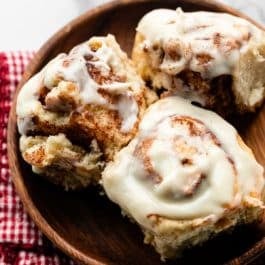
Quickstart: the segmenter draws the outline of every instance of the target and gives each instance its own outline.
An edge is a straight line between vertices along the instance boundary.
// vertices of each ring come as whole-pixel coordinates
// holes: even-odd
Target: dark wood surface
[[[15,108],[17,92],[11,110],[8,128],[8,150],[11,173],[17,190],[28,212],[45,235],[67,254],[82,264],[123,264],[152,265],[161,264],[159,257],[151,247],[143,244],[143,236],[137,226],[131,223],[125,218],[121,217],[119,208],[105,198],[98,195],[98,190],[93,188],[80,192],[66,192],[48,183],[32,173],[30,167],[23,162],[18,149],[18,136],[16,124]],[[135,28],[140,18],[147,12],[156,8],[175,8],[180,6],[186,11],[205,10],[227,12],[241,16],[245,16],[230,8],[209,0],[188,0],[184,1],[170,0],[157,1],[153,0],[126,0],[112,2],[88,12],[67,25],[47,42],[37,54],[26,71],[17,91],[26,81],[52,58],[60,52],[68,51],[75,45],[86,40],[93,35],[100,35],[110,33],[115,34],[122,48],[130,54],[135,33]],[[265,223],[258,226],[242,227],[237,229],[230,235],[223,235],[207,243],[202,247],[196,248],[187,252],[182,259],[165,264],[221,264],[225,263],[236,264],[248,264],[265,252]],[[237,121],[236,125],[245,141],[253,150],[259,162],[264,166],[265,162],[264,138],[265,132],[265,111],[263,107],[256,115]],[[260,261],[265,263],[264,255]]]

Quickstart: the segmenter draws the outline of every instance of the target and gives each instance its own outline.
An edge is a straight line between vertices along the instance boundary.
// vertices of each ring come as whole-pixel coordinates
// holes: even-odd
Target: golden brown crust
[[[160,216],[154,215],[150,216],[150,220],[152,220],[153,226],[153,231],[143,228],[142,229],[145,236],[144,242],[152,245],[161,256],[162,260],[175,258],[181,256],[184,250],[200,244],[222,233],[230,231],[237,225],[253,223],[254,222],[258,222],[262,220],[264,213],[264,209],[259,205],[254,203],[250,203],[246,201],[245,206],[236,210],[234,209],[227,211],[223,218],[221,218],[216,221],[210,218],[189,220],[171,220]]]
[[[90,147],[89,151],[71,143],[64,134],[57,134],[59,135],[44,137],[46,136],[40,136],[30,137],[22,136],[20,139],[20,147],[24,160],[33,167],[33,171],[46,177],[53,183],[62,185],[66,189],[79,189],[88,185],[88,184],[96,182],[99,178],[104,164],[102,161],[102,154],[97,145],[96,141],[92,141]]]

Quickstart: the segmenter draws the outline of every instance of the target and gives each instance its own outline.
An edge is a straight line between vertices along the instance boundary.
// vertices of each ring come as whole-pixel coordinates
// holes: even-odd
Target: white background
[[[108,1],[110,0],[0,0],[0,50],[4,51],[19,50],[36,50],[54,33],[66,23],[88,9]],[[221,1],[229,4],[249,14],[253,18],[264,23],[265,24],[265,0],[221,0]]]

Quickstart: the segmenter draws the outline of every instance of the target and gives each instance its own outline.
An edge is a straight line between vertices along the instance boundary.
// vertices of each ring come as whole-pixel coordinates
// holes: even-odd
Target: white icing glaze
[[[101,95],[97,92],[98,87],[97,83],[93,80],[89,74],[87,73],[86,62],[82,54],[77,54],[74,56],[69,55],[61,54],[51,63],[45,72],[44,79],[44,84],[47,88],[52,89],[55,85],[56,87],[58,78],[60,78],[67,81],[71,81],[75,83],[78,87],[80,91],[80,96],[84,103],[105,104],[107,103]],[[70,61],[68,68],[63,66],[66,59]],[[83,46],[87,46],[85,43]]]
[[[178,97],[168,97],[157,102],[148,109],[141,122],[138,136],[126,147],[119,152],[112,163],[107,166],[103,174],[103,186],[109,198],[118,204],[139,223],[145,227],[151,226],[148,216],[157,215],[172,219],[181,220],[185,219],[204,218],[210,216],[214,216],[216,220],[222,215],[227,207],[238,207],[243,199],[249,196],[254,192],[260,196],[264,186],[263,169],[256,161],[252,154],[239,144],[236,130],[219,116],[212,112],[193,106],[187,101]],[[187,166],[181,163],[186,157],[193,162]],[[184,119],[190,120],[193,126],[189,127]],[[194,127],[198,133],[193,132]]]
[[[138,109],[136,101],[131,92],[132,88],[139,91],[142,85],[141,81],[138,77],[132,76],[130,71],[122,66],[125,64],[124,60],[129,60],[126,56],[120,49],[113,36],[109,35],[106,37],[93,37],[87,42],[81,44],[73,48],[69,54],[60,54],[54,59],[43,69],[41,73],[32,78],[21,90],[18,97],[17,110],[18,120],[23,121],[24,126],[19,121],[20,133],[26,133],[29,123],[24,122],[30,118],[42,104],[38,100],[39,91],[43,85],[51,91],[60,84],[61,80],[65,81],[69,81],[77,86],[79,93],[79,98],[82,105],[91,104],[104,105],[107,109],[117,110],[122,120],[121,131],[126,133],[131,130],[134,126],[138,116]],[[99,89],[103,89],[112,94],[120,95],[120,100],[116,105],[109,102],[99,93]],[[104,77],[106,81],[100,84],[95,81],[88,71],[88,64],[92,65],[95,69],[97,75]],[[111,79],[112,75],[122,76],[126,79],[123,81],[115,81]],[[97,50],[90,47],[94,45],[98,45]],[[124,102],[128,105],[125,111]],[[86,57],[90,58],[86,60]]]
[[[41,107],[41,103],[38,101],[39,87],[40,89],[42,82],[43,74],[44,73],[40,72],[32,78],[25,84],[23,88],[18,95],[16,107],[16,112],[18,116],[17,122],[18,124],[18,129],[20,134],[25,134],[28,130],[33,129],[33,125],[31,119],[32,116],[34,115],[35,111]]]
[[[126,132],[130,130],[134,125],[137,121],[138,111],[138,106],[132,96],[128,96],[126,97],[122,97],[119,101],[117,105],[120,117],[122,117],[122,123],[121,130]]]
[[[175,75],[186,69],[201,73],[204,78],[213,78],[220,75],[227,74],[231,74],[232,71],[239,58],[240,54],[246,52],[248,48],[248,43],[254,39],[258,39],[263,35],[262,31],[248,21],[225,13],[202,12],[183,12],[179,7],[177,11],[166,9],[158,9],[150,12],[145,15],[138,24],[137,31],[143,35],[146,40],[142,43],[142,47],[146,47],[151,58],[152,67],[159,69],[170,75]],[[159,58],[160,53],[158,48],[155,52],[152,48],[154,44],[163,49],[165,53],[162,63]],[[170,48],[177,56],[177,58],[172,58],[167,52]],[[203,63],[201,60],[204,55],[210,56]]]

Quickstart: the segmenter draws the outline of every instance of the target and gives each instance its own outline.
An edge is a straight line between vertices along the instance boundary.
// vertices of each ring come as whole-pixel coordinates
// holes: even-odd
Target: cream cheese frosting
[[[119,152],[112,163],[107,166],[103,173],[102,183],[107,194],[110,199],[120,205],[122,209],[144,227],[151,229],[150,217],[154,215],[176,220],[186,220],[210,217],[218,220],[227,209],[239,208],[244,198],[253,196],[257,198],[257,204],[261,204],[260,197],[264,187],[263,168],[258,164],[250,150],[244,144],[233,127],[216,114],[212,112],[194,106],[185,100],[177,97],[169,97],[158,101],[149,108],[141,121],[138,135],[130,144]]]
[[[41,104],[38,100],[38,93],[40,86],[41,88],[42,80],[42,73],[39,73],[29,80],[27,83],[20,92],[17,99],[16,110],[16,112],[18,116],[18,129],[21,134],[25,134],[27,130],[31,130],[34,126],[31,120],[32,116],[33,116],[34,112],[41,108]]]
[[[139,110],[132,91],[139,91],[143,85],[142,80],[136,76],[135,72],[123,66],[124,62],[121,60],[128,60],[125,54],[121,51],[112,34],[105,37],[93,37],[88,41],[73,48],[69,54],[60,54],[47,65],[43,70],[26,83],[19,93],[17,103],[18,127],[21,134],[25,134],[30,128],[30,122],[26,122],[43,107],[39,99],[42,87],[48,90],[47,98],[56,95],[58,89],[62,88],[67,82],[73,84],[77,92],[73,94],[73,101],[81,108],[88,104],[102,105],[111,110],[116,110],[122,119],[121,131],[125,133],[130,131],[134,126],[137,120]],[[120,99],[115,103],[109,102],[100,91],[106,91],[112,95],[116,95]],[[46,106],[46,114],[50,112],[49,106]],[[51,104],[52,109],[55,104]],[[124,105],[127,106],[125,111]]]
[[[157,9],[146,14],[138,24],[137,31],[146,38],[142,45],[147,50],[157,47],[162,47],[165,53],[165,55],[161,62],[159,49],[152,52],[152,66],[168,74],[173,75],[180,73],[183,69],[189,69],[195,72],[199,72],[205,78],[212,78],[226,74],[231,74],[239,58],[240,54],[246,52],[248,48],[248,43],[257,39],[262,39],[264,34],[261,30],[246,20],[224,13],[218,13],[199,11],[201,12],[183,12],[179,7],[176,11],[168,9]]]

